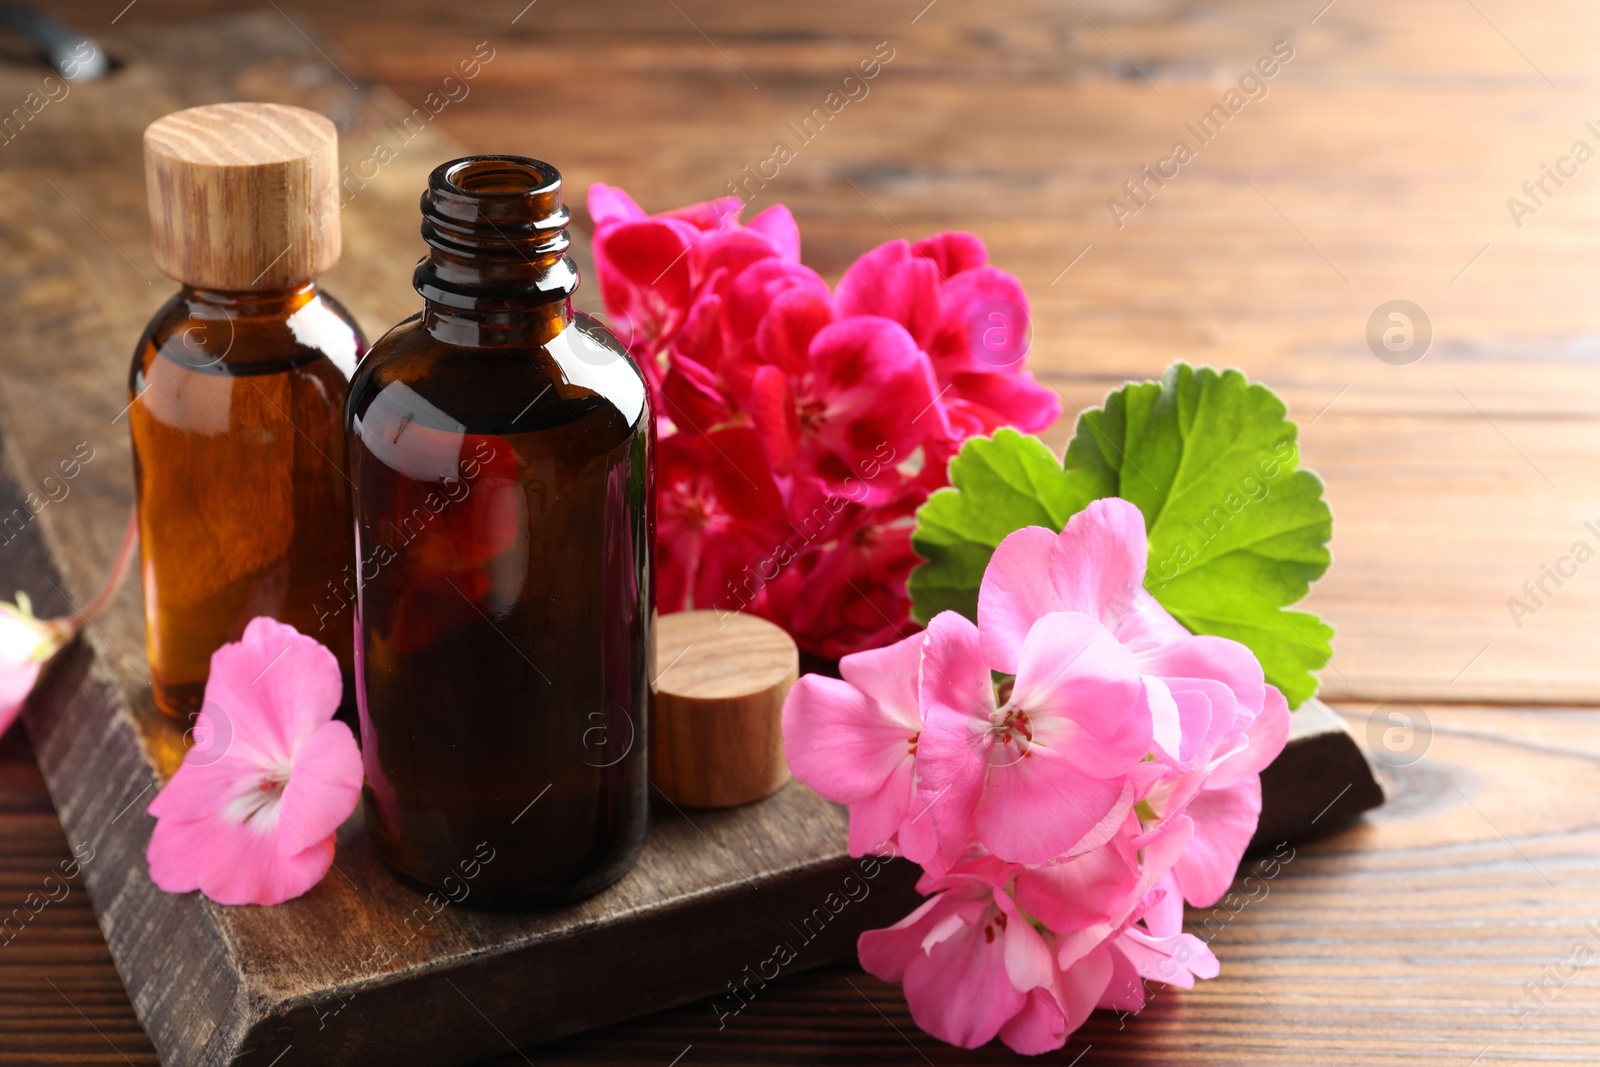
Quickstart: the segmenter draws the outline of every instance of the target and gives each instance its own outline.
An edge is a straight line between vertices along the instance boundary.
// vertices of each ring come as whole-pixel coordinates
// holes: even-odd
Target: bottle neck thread
[[[561,199],[561,174],[544,162],[519,156],[474,156],[452,161],[435,168],[421,200],[423,237],[430,250],[415,269],[414,285],[426,302],[425,318],[432,324],[473,324],[473,328],[502,327],[520,334],[528,325],[544,322],[558,328],[571,318],[569,299],[579,283],[576,266],[568,255],[570,212]]]

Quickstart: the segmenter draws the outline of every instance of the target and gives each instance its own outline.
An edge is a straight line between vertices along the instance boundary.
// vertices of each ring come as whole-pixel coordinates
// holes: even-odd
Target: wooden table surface
[[[385,83],[412,107],[485,40],[496,57],[435,125],[471,150],[530,153],[557,162],[574,190],[605,179],[656,210],[718,195],[883,40],[895,49],[889,66],[756,199],[790,204],[803,227],[806,261],[831,278],[873,244],[948,228],[974,229],[1034,301],[1034,370],[1079,409],[1127,377],[1155,376],[1173,359],[1237,366],[1280,389],[1301,424],[1305,460],[1324,475],[1336,517],[1335,564],[1308,603],[1340,628],[1323,690],[1363,733],[1376,705],[1427,724],[1391,755],[1396,800],[1358,825],[1306,846],[1234,914],[1189,916],[1223,961],[1223,976],[1188,993],[1163,991],[1135,1018],[1101,1013],[1051,1061],[1066,1064],[1472,1064],[1600,1062],[1600,819],[1600,565],[1572,565],[1576,541],[1600,549],[1600,161],[1573,167],[1574,142],[1600,150],[1600,11],[1572,0],[1347,0],[1112,3],[1108,0],[825,0],[783,6],[710,0],[513,0],[447,6],[415,0],[355,0],[334,5],[279,4],[281,17],[325,44],[329,93],[351,82]],[[503,1064],[1014,1063],[1002,1046],[961,1053],[918,1032],[897,990],[843,965],[777,982],[722,1029],[705,1002],[496,1060]],[[0,948],[0,1063],[154,1063],[81,890],[71,891]],[[69,851],[25,742],[16,731],[0,745],[0,912],[20,902]],[[1294,57],[1147,205],[1115,224],[1106,202],[1153,164],[1279,40]],[[194,0],[55,0],[51,8],[105,39],[260,4]],[[1394,298],[1420,305],[1433,331],[1426,355],[1404,366],[1380,361],[1368,346],[1368,318]],[[89,242],[140,197],[59,213],[61,241]],[[49,400],[48,383],[0,383],[11,406]],[[356,293],[351,302],[375,335],[384,322]],[[365,276],[347,257],[329,287]],[[139,325],[104,340],[124,352]]]

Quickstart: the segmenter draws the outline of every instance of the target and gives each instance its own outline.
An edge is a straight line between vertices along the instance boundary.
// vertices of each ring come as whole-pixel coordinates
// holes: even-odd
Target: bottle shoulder
[[[648,384],[620,341],[595,319],[577,312],[570,323],[541,345],[466,345],[443,342],[429,330],[421,313],[400,322],[371,347],[352,380],[347,420],[353,431],[375,402],[406,407],[411,418],[439,429],[464,429],[473,433],[503,434],[533,431],[600,414],[620,432],[632,435],[651,418]]]
[[[346,307],[319,288],[288,305],[198,299],[185,290],[174,294],[151,318],[133,354],[132,383],[135,393],[155,377],[171,380],[189,372],[224,377],[240,377],[295,372],[347,383],[366,348],[364,335]]]

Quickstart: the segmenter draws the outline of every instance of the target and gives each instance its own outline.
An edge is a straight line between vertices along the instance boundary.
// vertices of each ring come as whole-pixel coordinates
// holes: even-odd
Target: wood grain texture
[[[1437,708],[1429,700],[1600,701],[1600,585],[1585,567],[1517,625],[1506,602],[1600,521],[1600,307],[1594,300],[1600,185],[1586,166],[1517,227],[1505,201],[1586,133],[1600,15],[1573,0],[1522,6],[1499,0],[1286,5],[1260,0],[1062,5],[1052,0],[741,5],[718,0],[440,6],[413,0],[350,0],[267,15],[323,37],[331,62],[262,31],[258,41],[164,36],[169,20],[257,6],[255,0],[143,0],[121,14],[96,0],[54,0],[124,58],[142,47],[162,69],[129,63],[103,90],[77,86],[0,149],[0,241],[27,254],[28,284],[9,288],[5,359],[49,358],[50,374],[11,373],[0,389],[0,421],[27,446],[11,461],[32,487],[86,436],[100,451],[73,488],[126,496],[125,432],[90,381],[117,362],[164,294],[144,254],[138,172],[108,184],[79,171],[103,165],[83,131],[123,127],[116,93],[161,92],[168,104],[289,94],[347,126],[357,95],[345,75],[394,87],[393,122],[413,114],[482,40],[497,56],[429,125],[477,151],[527,152],[560,163],[573,190],[597,179],[621,184],[655,210],[719,194],[883,39],[896,58],[755,201],[791,204],[806,235],[805,260],[833,280],[856,254],[884,240],[957,226],[977,231],[1033,298],[1034,368],[1077,409],[1177,358],[1239,367],[1279,388],[1302,424],[1305,460],[1324,475],[1337,517],[1334,566],[1308,603],[1340,626],[1324,696],[1424,703],[1437,737],[1390,807],[1302,855],[1214,939],[1225,974],[1190,994],[1162,995],[1135,1020],[1100,1015],[1054,1062],[1152,1064],[1588,1063],[1596,1060],[1593,972],[1585,969],[1519,1030],[1506,1002],[1562,959],[1595,916],[1594,711]],[[704,1002],[502,1060],[506,1063],[1016,1063],[1002,1048],[960,1054],[915,1031],[898,991],[844,968],[776,982],[721,1030]],[[78,893],[81,953],[51,947],[14,965],[24,939],[0,951],[0,1054],[15,1061],[123,1062],[94,1026],[137,1062],[151,1063]],[[345,223],[346,256],[328,283],[372,332],[414,309],[407,278],[421,242],[393,239],[429,163],[407,149],[363,188]],[[1296,58],[1149,206],[1117,230],[1104,205],[1278,38],[1294,42]],[[65,589],[84,597],[115,550],[118,524],[73,523],[74,495],[35,519],[64,554]],[[1366,347],[1367,317],[1394,296],[1420,302],[1436,329],[1431,351],[1409,367],[1380,363]],[[90,642],[132,676],[140,644],[116,617]],[[69,856],[46,829],[0,872]],[[19,101],[43,72],[8,64],[0,88]],[[5,776],[0,798],[39,788]],[[65,1005],[45,976],[83,1007],[87,1020]]]
[[[784,630],[765,620],[745,614],[696,611],[661,616],[656,627],[657,665],[651,739],[652,783],[671,801],[689,808],[725,808],[757,801],[772,794],[791,778],[783,750],[781,716],[784,700],[798,676],[799,656],[795,643]]]
[[[159,118],[144,133],[145,183],[150,212],[152,254],[159,269],[170,278],[201,288],[229,291],[280,291],[319,278],[337,262],[340,252],[340,170],[336,128],[326,117],[303,108],[270,103],[240,102],[187,108]]]

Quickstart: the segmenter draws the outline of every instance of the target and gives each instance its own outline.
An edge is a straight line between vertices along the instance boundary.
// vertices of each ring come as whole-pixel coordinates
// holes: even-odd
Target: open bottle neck
[[[425,301],[423,326],[443,342],[479,346],[543,344],[567,326],[572,317],[570,298],[578,284],[578,272],[568,253],[570,212],[562,202],[560,174],[541,161],[515,156],[477,156],[456,160],[434,169],[422,199],[422,235],[430,250],[415,269],[414,285]]]

